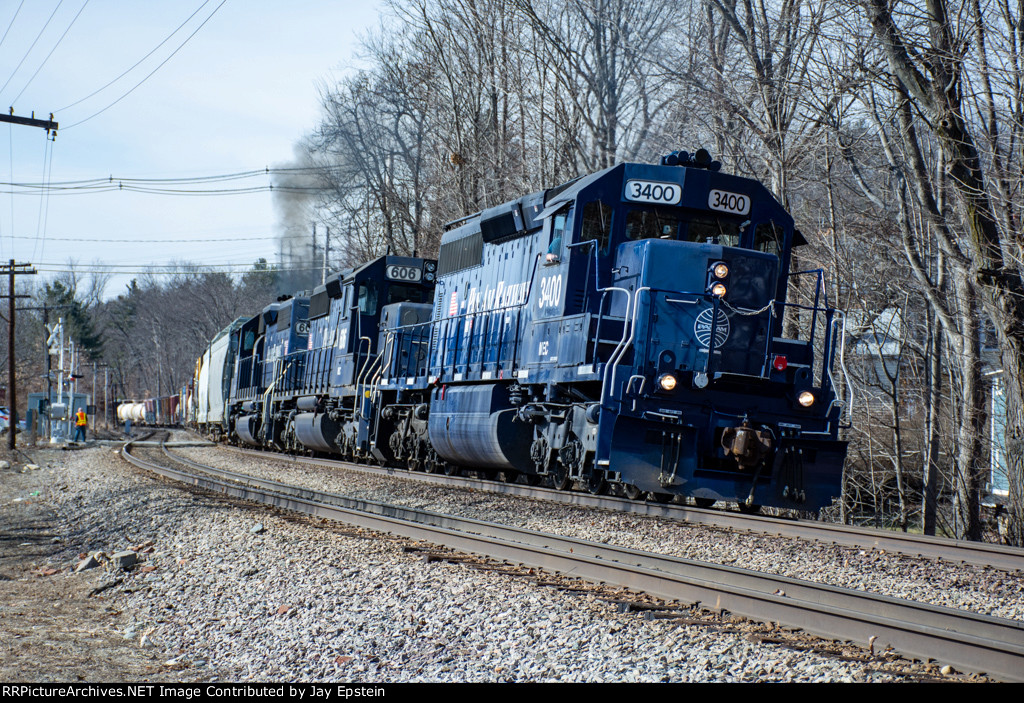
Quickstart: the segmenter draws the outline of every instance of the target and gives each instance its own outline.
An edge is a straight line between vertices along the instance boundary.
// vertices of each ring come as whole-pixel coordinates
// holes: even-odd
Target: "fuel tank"
[[[326,413],[300,413],[294,417],[294,429],[296,437],[301,444],[309,449],[327,452],[337,452],[340,448],[335,441],[341,430],[341,422],[334,421]]]
[[[510,401],[506,385],[489,384],[469,387],[444,387],[436,391],[431,400],[428,428],[430,442],[440,456],[449,462],[470,468],[509,469],[524,472],[532,472],[534,467],[530,454],[533,432],[532,425],[515,419],[517,411]]]
[[[259,441],[256,438],[256,432],[259,422],[259,415],[249,414],[251,415],[243,415],[239,416],[236,422],[236,431],[239,437],[244,443],[256,446],[261,446]]]

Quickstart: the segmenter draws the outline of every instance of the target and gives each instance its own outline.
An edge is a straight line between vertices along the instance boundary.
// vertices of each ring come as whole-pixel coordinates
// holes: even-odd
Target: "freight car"
[[[140,401],[125,401],[120,403],[117,408],[117,418],[119,423],[123,423],[129,420],[137,426],[177,426],[183,424],[183,407],[180,402],[181,394],[156,398],[150,398]]]
[[[225,422],[229,436],[247,444],[323,452],[415,469],[455,472],[464,468],[564,489],[578,483],[595,494],[614,488],[628,496],[687,497],[703,505],[721,501],[809,510],[827,505],[839,491],[847,444],[839,438],[840,411],[832,375],[840,316],[827,300],[821,271],[791,271],[793,248],[805,243],[789,215],[758,181],[722,173],[706,150],[668,154],[659,165],[624,163],[465,217],[446,228],[437,262],[388,256],[333,277],[309,297],[281,301],[229,332],[237,355]],[[788,301],[792,282],[801,281],[805,300]]]

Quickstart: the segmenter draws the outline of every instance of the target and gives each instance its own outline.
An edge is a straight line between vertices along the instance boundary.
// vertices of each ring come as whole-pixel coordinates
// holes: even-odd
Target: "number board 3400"
[[[391,265],[386,267],[385,272],[386,277],[391,280],[415,282],[421,280],[421,271],[418,267],[412,266]]]
[[[682,187],[678,184],[657,182],[641,180],[630,180],[626,182],[625,199],[632,201],[665,204],[676,204],[680,202]]]
[[[749,213],[751,204],[751,200],[747,195],[719,190],[709,190],[708,207],[713,210],[742,215]]]

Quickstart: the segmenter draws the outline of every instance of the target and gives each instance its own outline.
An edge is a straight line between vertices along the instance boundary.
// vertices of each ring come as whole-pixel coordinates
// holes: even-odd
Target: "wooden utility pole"
[[[9,334],[8,347],[9,361],[8,365],[9,385],[8,403],[9,413],[9,423],[8,446],[11,451],[15,448],[17,423],[17,403],[15,381],[15,353],[14,349],[15,321],[15,298],[28,296],[15,296],[15,278],[16,274],[31,275],[38,273],[33,269],[29,271],[30,264],[16,264],[15,260],[11,259],[6,269],[9,279],[8,297],[9,301]],[[36,127],[44,129],[50,139],[55,140],[58,127],[58,123],[53,120],[53,113],[49,114],[49,120],[42,120],[36,119],[33,112],[29,118],[14,115],[14,110],[12,106],[7,115],[0,113],[0,122]],[[0,274],[4,268],[0,265]]]
[[[8,400],[9,420],[8,447],[11,451],[15,448],[17,424],[17,402],[15,372],[15,318],[16,312],[15,301],[17,297],[26,298],[31,296],[15,294],[15,275],[35,275],[37,271],[30,268],[31,264],[18,264],[12,258],[7,266],[0,265],[0,273],[8,273],[8,295],[9,306],[8,329]]]

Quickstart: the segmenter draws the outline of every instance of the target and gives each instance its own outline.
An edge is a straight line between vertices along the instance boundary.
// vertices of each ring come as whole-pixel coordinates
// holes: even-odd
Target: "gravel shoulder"
[[[447,513],[706,562],[717,563],[966,610],[1009,619],[1024,620],[1024,573],[890,554],[880,550],[857,550],[832,544],[745,533],[651,517],[631,515],[449,487],[429,485],[403,478],[401,470],[387,476],[277,461],[269,457],[250,457],[222,447],[175,449],[176,453],[202,463],[359,498]]]
[[[747,626],[681,619],[648,621],[635,613],[623,613],[591,592],[539,587],[527,578],[480,570],[467,563],[425,560],[402,541],[190,492],[135,471],[107,447],[71,452],[35,452],[39,470],[0,470],[0,533],[5,547],[0,565],[0,678],[5,681],[329,681],[372,682],[467,681],[702,681],[900,681],[888,658],[855,651],[849,656],[830,656],[761,640]],[[75,573],[81,555],[101,551],[109,555],[133,548],[139,563],[129,570],[114,570],[110,564]],[[918,673],[939,675],[931,666],[918,666]]]

